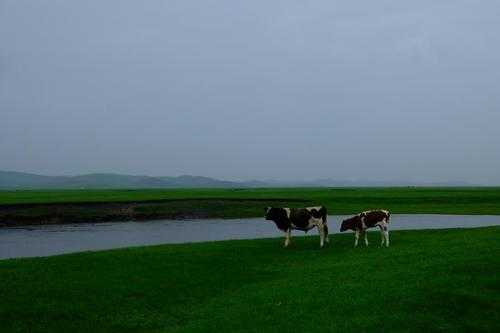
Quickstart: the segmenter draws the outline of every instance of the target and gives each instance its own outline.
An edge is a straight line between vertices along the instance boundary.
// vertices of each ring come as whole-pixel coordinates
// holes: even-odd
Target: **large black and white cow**
[[[324,242],[329,243],[327,221],[327,209],[323,206],[317,206],[319,207],[296,208],[283,208],[267,207],[265,210],[266,214],[265,215],[266,220],[274,221],[274,222],[278,228],[285,233],[285,238],[284,247],[289,246],[291,235],[291,230],[300,230],[306,232],[316,227],[317,227],[320,235],[320,247],[324,247]]]
[[[358,245],[359,235],[362,234],[364,235],[364,240],[367,247],[368,245],[367,232],[365,231],[369,228],[376,227],[379,226],[381,234],[381,246],[385,245],[387,248],[389,245],[389,235],[388,226],[390,217],[390,213],[386,210],[377,210],[373,211],[369,211],[363,212],[355,216],[350,218],[343,221],[341,225],[340,231],[343,232],[347,230],[351,230],[355,231],[355,241],[354,246],[356,247]]]

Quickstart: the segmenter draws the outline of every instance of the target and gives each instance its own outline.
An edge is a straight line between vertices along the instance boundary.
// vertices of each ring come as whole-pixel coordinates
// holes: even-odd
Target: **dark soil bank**
[[[162,219],[224,218],[252,217],[261,215],[264,207],[275,205],[281,206],[286,205],[296,206],[309,202],[304,200],[286,199],[247,199],[243,200],[235,199],[181,199],[177,200],[171,200],[131,202],[97,203],[34,204],[0,205],[0,226],[13,226],[72,223],[90,223],[114,221],[137,221]]]

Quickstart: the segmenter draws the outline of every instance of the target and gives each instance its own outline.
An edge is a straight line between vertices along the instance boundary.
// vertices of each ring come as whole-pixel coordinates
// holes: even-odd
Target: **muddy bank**
[[[13,226],[54,224],[79,223],[93,223],[115,221],[141,221],[161,219],[186,219],[254,217],[262,215],[263,208],[267,206],[300,206],[310,203],[306,200],[262,199],[175,199],[171,200],[163,200],[132,202],[95,203],[33,204],[0,205],[0,227]]]

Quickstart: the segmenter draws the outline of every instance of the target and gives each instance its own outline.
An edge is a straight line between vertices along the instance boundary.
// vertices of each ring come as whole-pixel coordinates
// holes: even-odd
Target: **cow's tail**
[[[325,206],[321,206],[320,211],[321,216],[322,220],[325,225],[327,224],[327,210]]]
[[[325,233],[325,237],[328,237],[328,233],[327,218],[327,210],[325,206],[322,206],[320,210],[321,216],[323,223],[324,231]]]

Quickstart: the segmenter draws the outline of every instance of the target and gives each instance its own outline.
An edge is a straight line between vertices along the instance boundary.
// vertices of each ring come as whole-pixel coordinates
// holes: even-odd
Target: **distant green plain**
[[[178,202],[186,200],[187,204],[195,207],[199,201],[212,201],[216,203],[254,200],[254,203],[239,212],[235,211],[231,212],[230,217],[248,216],[262,216],[262,202],[271,201],[279,201],[281,205],[289,202],[291,206],[298,206],[306,204],[327,206],[330,214],[349,214],[369,209],[384,208],[394,213],[425,213],[448,214],[500,214],[500,187],[470,187],[460,188],[446,187],[442,188],[424,187],[396,187],[394,188],[267,188],[245,189],[180,189],[158,190],[154,189],[134,190],[84,190],[0,191],[0,205],[13,204],[58,203],[103,203],[120,202],[171,201]]]

